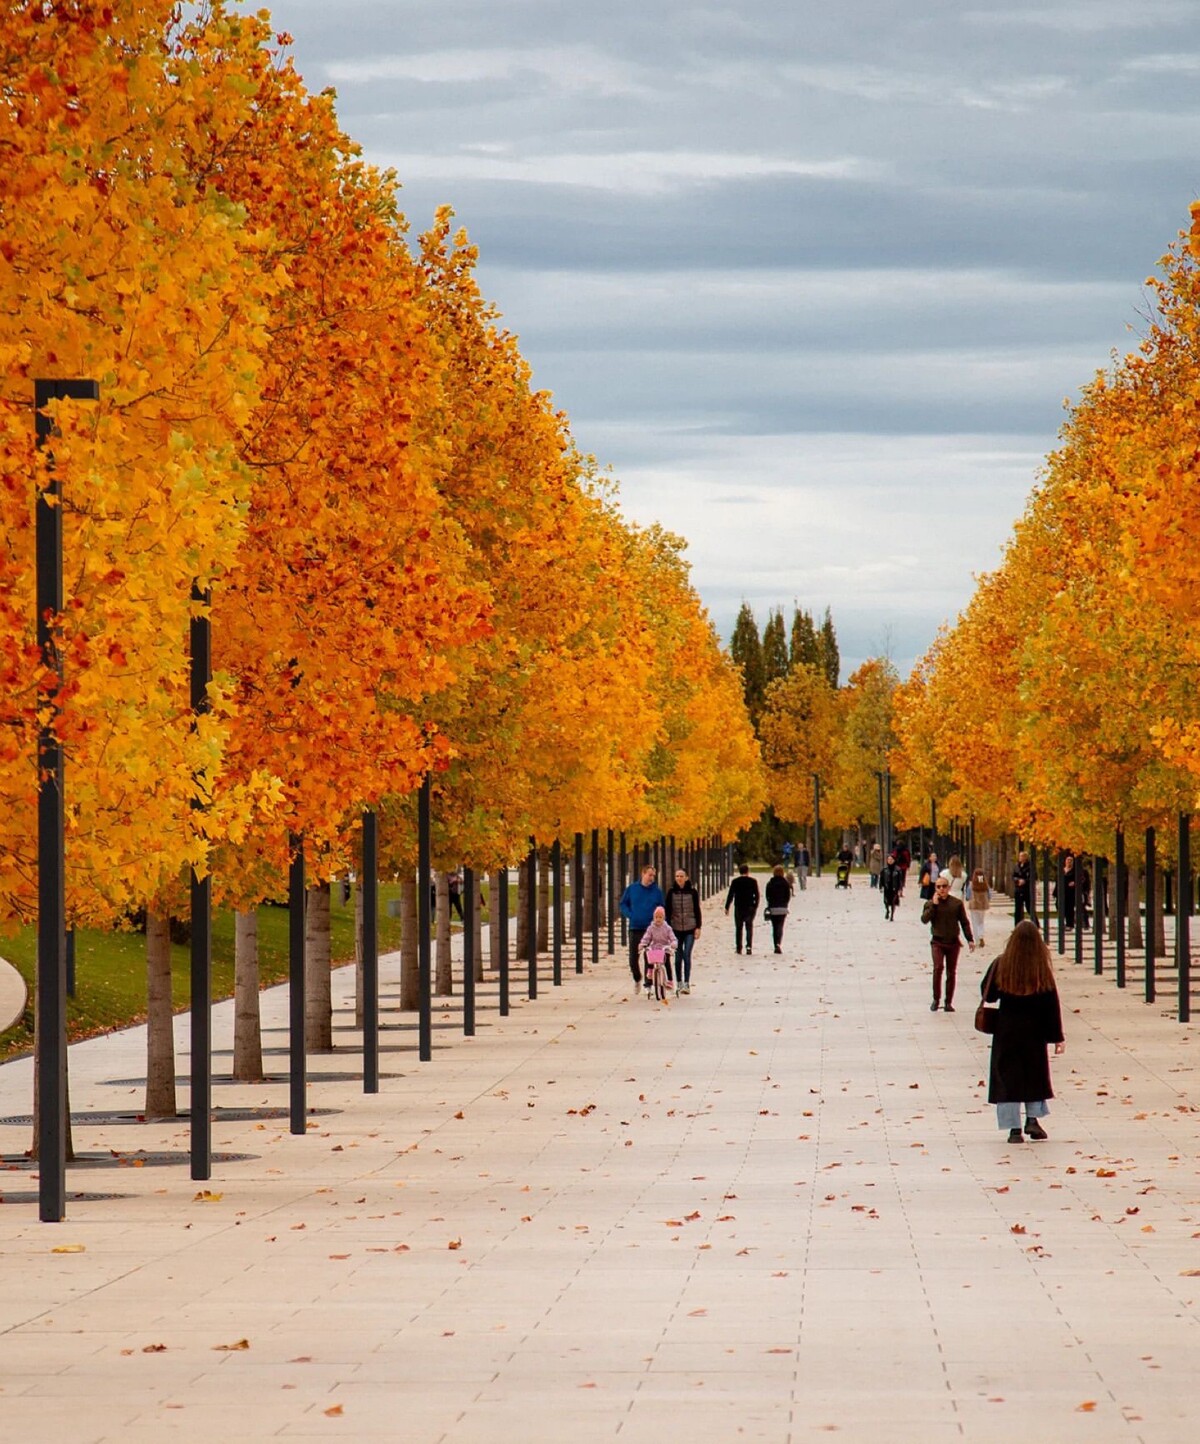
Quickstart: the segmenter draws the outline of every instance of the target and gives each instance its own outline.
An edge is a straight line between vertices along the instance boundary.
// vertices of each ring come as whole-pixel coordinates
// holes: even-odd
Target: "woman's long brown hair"
[[[1028,996],[1038,993],[1055,991],[1056,987],[1049,951],[1036,924],[1026,918],[1016,926],[1008,942],[996,961],[994,978],[995,986],[1000,990],[1014,996]]]

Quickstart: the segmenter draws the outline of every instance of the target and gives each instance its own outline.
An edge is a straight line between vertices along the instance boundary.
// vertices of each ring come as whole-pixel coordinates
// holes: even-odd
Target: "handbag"
[[[981,1000],[975,1012],[974,1026],[976,1031],[988,1035],[994,1034],[1000,1008],[998,1004],[990,1005],[983,1001],[989,989],[996,964],[994,960],[985,973],[981,983]]]

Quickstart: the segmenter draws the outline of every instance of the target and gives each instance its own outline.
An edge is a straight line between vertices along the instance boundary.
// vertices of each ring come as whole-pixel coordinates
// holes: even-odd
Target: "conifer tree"
[[[819,663],[822,668],[831,687],[837,690],[840,680],[840,655],[830,609],[827,605],[817,640],[818,644]]]
[[[747,710],[755,726],[762,708],[766,684],[763,648],[753,611],[748,602],[743,602],[737,617],[730,644],[730,656],[742,670],[743,693]]]
[[[790,664],[793,669],[799,665],[821,668],[821,659],[816,630],[810,613],[796,606],[791,627],[790,652]]]
[[[771,609],[763,632],[762,641],[763,669],[765,685],[769,687],[771,683],[786,676],[790,668],[787,638],[782,609]]]

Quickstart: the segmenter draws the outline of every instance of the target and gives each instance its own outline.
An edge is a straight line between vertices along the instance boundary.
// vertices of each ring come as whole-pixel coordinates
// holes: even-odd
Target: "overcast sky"
[[[579,445],[612,467],[631,518],[660,521],[688,537],[694,579],[725,639],[743,598],[764,618],[771,604],[833,610],[845,669],[887,648],[903,672],[971,595],[973,573],[993,567],[1062,420],[1062,403],[1145,328],[1143,281],[1182,225],[1200,186],[1200,7],[1196,0],[1039,0],[1026,4],[955,3],[951,0],[637,0],[276,0],[274,21],[294,34],[297,66],[312,88],[337,87],[341,122],[373,161],[397,168],[413,228],[424,229],[438,203],[451,203],[481,251],[480,277],[546,389],[570,416]]]

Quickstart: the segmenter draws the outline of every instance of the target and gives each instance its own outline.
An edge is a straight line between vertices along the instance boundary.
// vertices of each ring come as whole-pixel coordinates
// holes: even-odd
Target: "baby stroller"
[[[839,863],[836,870],[836,887],[849,889],[851,885],[850,881],[851,865],[844,863]]]

